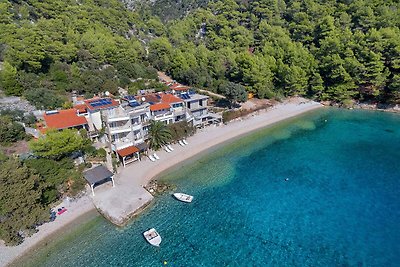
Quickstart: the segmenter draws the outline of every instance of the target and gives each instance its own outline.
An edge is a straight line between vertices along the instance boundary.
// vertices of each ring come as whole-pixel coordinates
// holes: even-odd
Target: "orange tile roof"
[[[158,104],[154,104],[150,106],[150,110],[152,111],[156,111],[165,109],[169,109],[172,107],[167,103],[156,103]]]
[[[137,101],[142,102],[151,102],[156,103],[160,101],[155,94],[147,94],[145,95],[141,95],[136,97]],[[144,97],[144,101],[142,100]]]
[[[161,94],[161,101],[167,103],[171,104],[172,103],[179,103],[183,101],[179,98],[171,94]]]
[[[87,111],[87,106],[84,104],[78,104],[73,107],[80,113],[86,113]]]
[[[186,91],[190,89],[190,87],[176,87],[178,88],[174,88],[173,90],[178,91]]]
[[[119,150],[117,150],[117,153],[122,157],[123,157],[133,154],[140,151],[139,150],[137,147],[133,146],[129,146],[129,147]]]
[[[174,84],[170,86],[170,89],[177,90],[175,91],[189,90],[190,88],[190,87],[179,84]]]
[[[69,109],[65,110],[61,110],[56,113],[52,114],[44,114],[44,119],[46,123],[47,128],[64,129],[87,124],[87,121],[85,117],[78,116],[75,109]]]

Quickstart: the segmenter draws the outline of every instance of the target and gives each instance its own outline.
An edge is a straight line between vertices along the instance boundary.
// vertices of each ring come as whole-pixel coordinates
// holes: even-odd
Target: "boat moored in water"
[[[154,228],[151,228],[143,233],[143,235],[148,243],[149,243],[154,246],[159,247],[160,244],[162,240],[160,235],[158,233]]]
[[[189,203],[192,202],[193,198],[193,196],[187,194],[181,193],[174,193],[173,195],[177,200],[181,200],[180,201]]]

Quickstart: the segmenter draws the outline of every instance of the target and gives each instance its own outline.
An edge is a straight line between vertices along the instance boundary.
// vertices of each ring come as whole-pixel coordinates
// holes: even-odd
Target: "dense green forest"
[[[165,27],[165,31],[150,42],[150,51],[149,60],[156,68],[164,70],[183,82],[202,87],[218,88],[221,83],[227,80],[244,85],[247,90],[262,98],[281,97],[295,94],[308,96],[320,100],[332,100],[336,102],[345,102],[350,99],[373,100],[384,102],[400,102],[400,30],[400,5],[398,1],[371,0],[338,1],[309,0],[297,1],[293,0],[281,1],[277,0],[243,1],[226,0],[211,2],[206,9],[197,9],[181,20],[170,21]]]
[[[53,108],[62,106],[67,99],[67,93],[74,91],[91,96],[96,93],[107,91],[116,93],[118,86],[126,87],[131,83],[130,79],[141,78],[156,78],[156,71],[144,60],[145,52],[143,43],[137,39],[148,34],[143,22],[135,13],[128,11],[119,1],[78,1],[48,0],[46,1],[0,1],[0,61],[3,61],[0,84],[3,91],[9,95],[22,95],[39,108]]]
[[[84,153],[88,162],[93,159],[97,162],[105,160],[106,150],[93,148],[91,141],[85,137],[85,133],[78,134],[76,130],[68,130],[61,131],[49,131],[46,135],[37,140],[31,140],[29,144],[32,154],[21,157],[7,156],[0,151],[0,239],[11,245],[19,244],[28,236],[36,231],[36,226],[48,221],[50,217],[50,208],[59,200],[67,196],[73,197],[82,191],[86,183],[82,176],[82,172],[85,167],[90,167],[90,163],[75,166],[72,156],[77,153]],[[11,117],[2,113],[0,117],[0,145],[16,145],[16,142],[27,137],[23,127],[14,120],[16,113]],[[18,122],[23,120],[27,122],[28,117],[22,118]]]
[[[202,0],[160,0],[147,2],[107,0],[0,0],[0,89],[7,95],[23,96],[37,107],[48,109],[71,106],[67,97],[74,91],[89,97],[100,92],[118,93],[118,86],[131,92],[150,87],[164,88],[157,81],[156,69],[165,71],[175,79],[183,83],[225,94],[228,98],[243,101],[247,97],[244,89],[260,98],[279,98],[296,95],[339,103],[350,104],[352,100],[373,101],[392,104],[400,102],[400,3],[395,0],[229,0],[214,1]],[[90,141],[72,131],[48,132],[45,138],[30,145],[34,157],[22,160],[0,154],[0,238],[11,244],[21,243],[24,237],[35,231],[37,225],[49,219],[49,207],[63,196],[77,194],[84,186],[81,170],[86,166],[75,168],[70,154],[82,150],[88,157],[104,159],[106,151],[93,148]],[[34,124],[36,118],[14,111],[3,111],[0,115],[0,145],[11,145],[27,138],[20,123]],[[76,140],[67,147],[68,140]],[[177,129],[170,129],[178,136]]]
[[[330,100],[341,103],[351,99],[398,103],[400,99],[400,4],[394,0],[280,0],[236,1],[232,0],[212,1],[182,1],[160,0],[149,5],[141,4],[132,12],[117,0],[57,1],[4,1],[0,1],[0,59],[3,63],[0,86],[5,93],[11,95],[22,95],[39,108],[55,108],[63,105],[69,92],[75,91],[89,96],[102,91],[116,93],[118,87],[137,89],[134,78],[156,79],[156,69],[165,71],[178,81],[198,87],[205,87],[217,92],[229,82],[240,84],[260,98],[279,98],[292,95],[302,95],[321,100]]]

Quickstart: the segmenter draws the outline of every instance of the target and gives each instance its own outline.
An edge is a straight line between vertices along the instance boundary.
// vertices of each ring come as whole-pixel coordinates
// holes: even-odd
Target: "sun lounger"
[[[164,150],[169,153],[172,151],[166,146],[165,145]]]
[[[151,155],[148,156],[148,158],[153,162],[157,160]]]
[[[181,146],[185,146],[185,145],[180,139],[178,142]]]
[[[188,142],[184,139],[181,141],[186,145],[188,145]]]
[[[167,145],[167,148],[171,151],[173,151],[174,150],[171,145]]]
[[[157,160],[159,160],[161,158],[155,153],[154,152],[153,157]]]

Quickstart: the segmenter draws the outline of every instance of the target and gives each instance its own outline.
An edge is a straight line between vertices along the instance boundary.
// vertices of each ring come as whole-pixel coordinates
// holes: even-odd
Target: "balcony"
[[[133,130],[131,131],[140,131],[142,129],[142,125],[143,124],[140,123],[132,125],[131,129]]]
[[[113,141],[111,145],[112,146],[112,150],[116,151],[131,146],[135,145],[134,144],[133,140],[132,140],[129,138],[123,138],[125,139],[116,140],[118,141]]]
[[[109,126],[110,135],[111,134],[113,134],[125,132],[130,132],[132,130],[130,124],[126,124],[121,126],[111,127]]]
[[[169,119],[173,118],[173,114],[172,112],[168,112],[166,113],[155,115],[153,115],[154,120],[162,120]]]
[[[149,112],[149,108],[142,108],[140,109],[129,111],[129,116],[132,117],[138,117],[143,114],[147,114],[145,113]]]
[[[192,107],[191,106],[190,111],[193,113],[203,110],[208,108],[204,106],[197,106],[196,107]]]
[[[181,116],[186,114],[186,111],[183,109],[176,109],[178,110],[174,110],[173,114],[177,117],[177,116]]]
[[[107,110],[107,111],[105,114],[105,115],[107,122],[125,121],[130,119],[129,115],[121,108],[117,108],[115,109]]]
[[[134,144],[135,145],[139,144],[144,142],[144,138],[142,137],[135,139]]]

